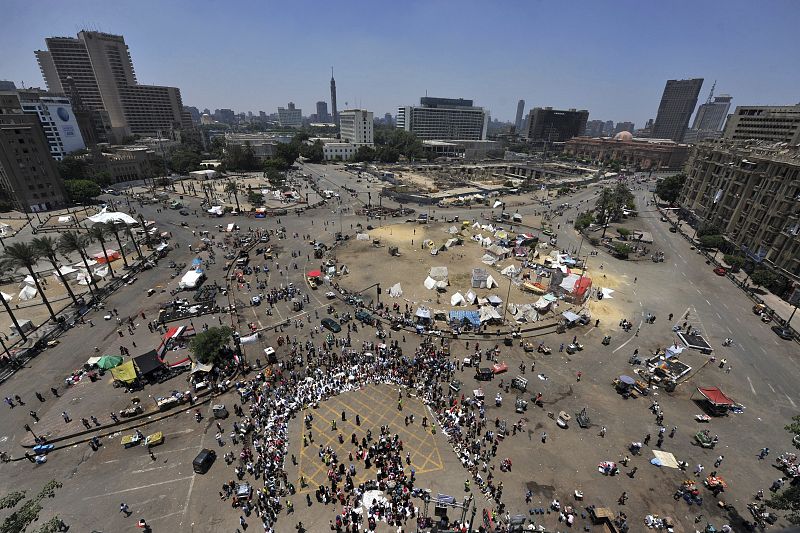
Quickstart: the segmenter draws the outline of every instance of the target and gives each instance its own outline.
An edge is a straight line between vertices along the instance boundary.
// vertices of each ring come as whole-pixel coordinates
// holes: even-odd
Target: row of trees
[[[655,191],[659,198],[671,205],[675,204],[682,189],[686,181],[686,174],[676,174],[662,179],[657,182]]]
[[[90,283],[87,285],[91,294],[98,289],[96,281],[92,275],[88,262],[89,258],[85,247],[96,241],[100,244],[112,277],[117,277],[110,263],[106,245],[112,237],[117,242],[121,256],[126,267],[129,265],[123,249],[120,234],[127,233],[133,243],[140,260],[144,259],[142,253],[131,232],[129,225],[119,222],[93,224],[86,234],[71,232],[62,233],[58,240],[48,236],[35,237],[31,242],[18,242],[7,245],[3,254],[0,258],[0,270],[5,272],[23,269],[32,277],[37,290],[53,321],[56,321],[56,316],[51,304],[43,290],[33,268],[43,260],[50,263],[76,307],[79,302],[71,287],[63,275],[58,259],[58,254],[78,253],[89,275]],[[5,308],[22,339],[27,339],[6,299],[0,297]]]
[[[587,211],[582,213],[577,216],[574,223],[574,227],[580,231],[586,228],[591,224],[595,222],[599,223],[603,225],[603,236],[605,236],[606,226],[610,223],[621,219],[625,210],[635,210],[635,206],[634,195],[624,183],[620,182],[614,187],[604,187],[601,191],[593,210]]]

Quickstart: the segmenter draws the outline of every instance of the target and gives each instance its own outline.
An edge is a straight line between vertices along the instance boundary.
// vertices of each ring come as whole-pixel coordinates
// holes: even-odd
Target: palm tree
[[[75,306],[79,305],[77,299],[72,289],[63,275],[57,262],[58,242],[50,236],[43,236],[41,237],[37,237],[32,240],[32,244],[39,254],[49,260],[61,282],[65,287]]]
[[[118,244],[125,268],[129,268],[129,267],[119,235],[119,231],[123,229],[125,225],[123,222],[111,220],[104,224],[105,230],[108,235],[113,235]]]
[[[149,232],[146,226],[146,222],[144,216],[145,215],[140,214],[139,213],[138,218],[141,224],[143,230],[145,234],[145,241],[148,247],[152,249],[151,241],[151,237]]]
[[[107,253],[106,246],[107,227],[101,223],[99,224],[95,224],[89,228],[88,234],[92,240],[95,240],[99,242],[101,246],[105,260],[112,278],[116,278],[116,277]]]
[[[144,259],[139,246],[131,229],[131,226],[127,224],[124,224],[124,229],[129,238],[133,244],[138,256],[140,262],[144,261]]]
[[[88,285],[90,293],[94,296],[92,289],[92,283],[96,291],[98,290],[97,283],[93,276],[88,263],[88,259],[85,250],[85,246],[90,240],[89,235],[83,236],[75,232],[66,232],[61,234],[58,245],[60,251],[65,254],[77,252],[83,261],[90,281]]]
[[[0,300],[1,300],[6,311],[9,315],[15,327],[20,335],[23,342],[26,342],[27,338],[20,326],[6,299],[0,294]]]
[[[56,316],[45,294],[33,269],[41,257],[39,252],[32,244],[24,242],[18,242],[8,245],[5,249],[1,262],[13,269],[22,268],[27,269],[35,284],[44,304],[54,322],[56,321]]]
[[[230,194],[233,194],[236,202],[237,208],[237,212],[241,211],[238,199],[238,190],[237,186],[235,182],[231,181],[226,184],[224,189],[230,198]]]

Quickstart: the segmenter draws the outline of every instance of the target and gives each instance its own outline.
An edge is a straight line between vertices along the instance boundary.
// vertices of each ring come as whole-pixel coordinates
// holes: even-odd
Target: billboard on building
[[[71,106],[67,104],[59,103],[47,103],[46,105],[57,130],[63,145],[64,152],[68,153],[85,148],[85,144]]]

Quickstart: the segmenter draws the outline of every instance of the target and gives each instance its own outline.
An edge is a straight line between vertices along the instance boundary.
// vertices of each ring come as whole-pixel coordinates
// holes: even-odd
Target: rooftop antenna
[[[715,80],[710,91],[710,93],[706,102],[708,104],[712,103],[712,100],[716,83],[716,80]]]

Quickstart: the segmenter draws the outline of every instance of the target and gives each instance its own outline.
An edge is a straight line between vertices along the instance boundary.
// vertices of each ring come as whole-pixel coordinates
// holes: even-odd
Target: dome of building
[[[621,131],[614,136],[614,140],[619,141],[630,141],[634,138],[633,137],[631,133],[627,131]]]

